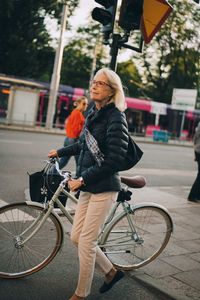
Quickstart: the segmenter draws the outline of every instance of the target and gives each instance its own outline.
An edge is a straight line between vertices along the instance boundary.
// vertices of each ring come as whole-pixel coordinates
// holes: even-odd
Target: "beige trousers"
[[[81,192],[75,214],[74,219],[71,235],[71,239],[74,244],[78,246],[79,266],[79,275],[78,284],[75,292],[77,296],[86,297],[90,293],[91,287],[94,272],[95,262],[100,268],[105,275],[111,270],[113,266],[106,256],[97,245],[97,241],[99,232],[113,203],[117,198],[118,192],[109,192],[94,194],[87,192]]]

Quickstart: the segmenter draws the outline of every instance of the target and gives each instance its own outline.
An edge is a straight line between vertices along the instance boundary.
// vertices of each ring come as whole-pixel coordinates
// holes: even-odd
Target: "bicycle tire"
[[[103,234],[101,239],[100,246],[114,266],[119,269],[130,270],[136,269],[145,266],[159,256],[166,246],[173,230],[173,223],[171,218],[167,211],[162,207],[156,204],[139,204],[141,205],[132,206],[128,214],[135,229],[138,235],[131,230],[128,220],[126,211],[121,213],[112,221]]]
[[[0,278],[18,278],[33,274],[48,265],[58,252],[61,247],[63,239],[63,231],[60,222],[54,214],[50,214],[45,222],[37,232],[37,233],[22,246],[20,244],[23,239],[19,236],[24,230],[28,228],[44,210],[40,205],[24,202],[19,203],[15,203],[4,206],[0,208],[0,258],[1,256],[0,265]],[[25,238],[30,234],[27,232],[24,237]],[[32,230],[34,230],[34,226]]]

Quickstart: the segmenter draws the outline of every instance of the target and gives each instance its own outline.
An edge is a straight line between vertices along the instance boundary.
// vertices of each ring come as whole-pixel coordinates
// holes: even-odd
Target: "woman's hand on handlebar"
[[[54,149],[50,150],[50,151],[48,155],[49,158],[58,157],[57,150]]]

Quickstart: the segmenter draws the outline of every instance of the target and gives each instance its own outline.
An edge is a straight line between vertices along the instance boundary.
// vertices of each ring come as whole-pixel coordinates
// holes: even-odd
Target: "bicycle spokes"
[[[131,211],[122,213],[111,225],[110,229],[102,245],[101,245],[109,259],[111,260],[113,264],[120,268],[129,269],[138,268],[148,263],[160,254],[166,245],[170,237],[172,230],[172,223],[167,213],[159,207],[152,206],[145,206],[143,207],[138,207]]]

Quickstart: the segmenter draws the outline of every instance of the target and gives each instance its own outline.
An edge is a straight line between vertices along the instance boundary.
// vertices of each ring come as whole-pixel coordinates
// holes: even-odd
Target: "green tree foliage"
[[[88,86],[90,75],[92,60],[91,56],[87,55],[87,53],[84,54],[83,49],[85,44],[84,40],[78,40],[72,42],[66,46],[64,50],[62,66],[61,73],[61,83],[75,87],[88,88]]]
[[[139,74],[137,69],[133,61],[131,60],[127,60],[129,61],[123,62],[118,64],[117,68],[117,72],[122,80],[123,85],[127,96],[134,97],[147,97],[143,90],[143,87],[141,77]]]
[[[105,56],[99,34],[99,26],[92,21],[88,26],[78,28],[77,32],[74,38],[66,45],[64,50],[62,67],[61,74],[61,83],[73,86],[74,87],[80,87],[88,89],[89,83],[91,77],[93,72],[102,67],[105,57]]]
[[[200,37],[199,31],[200,17],[200,11],[194,2],[186,0],[171,0],[170,3],[173,7],[173,12],[161,29],[155,36],[153,40],[149,44],[145,46],[142,54],[137,56],[137,61],[139,61],[143,69],[143,73],[142,75],[148,91],[148,95],[156,101],[170,103],[172,95],[173,88],[188,88],[190,89],[198,87],[199,74],[200,61],[199,63]]]
[[[44,80],[49,80],[51,75],[54,61],[55,51],[50,45],[51,39],[49,34],[46,29],[44,22],[45,16],[59,19],[62,11],[62,2],[55,0],[0,0],[0,73]],[[78,4],[78,0],[67,1],[71,10]]]

